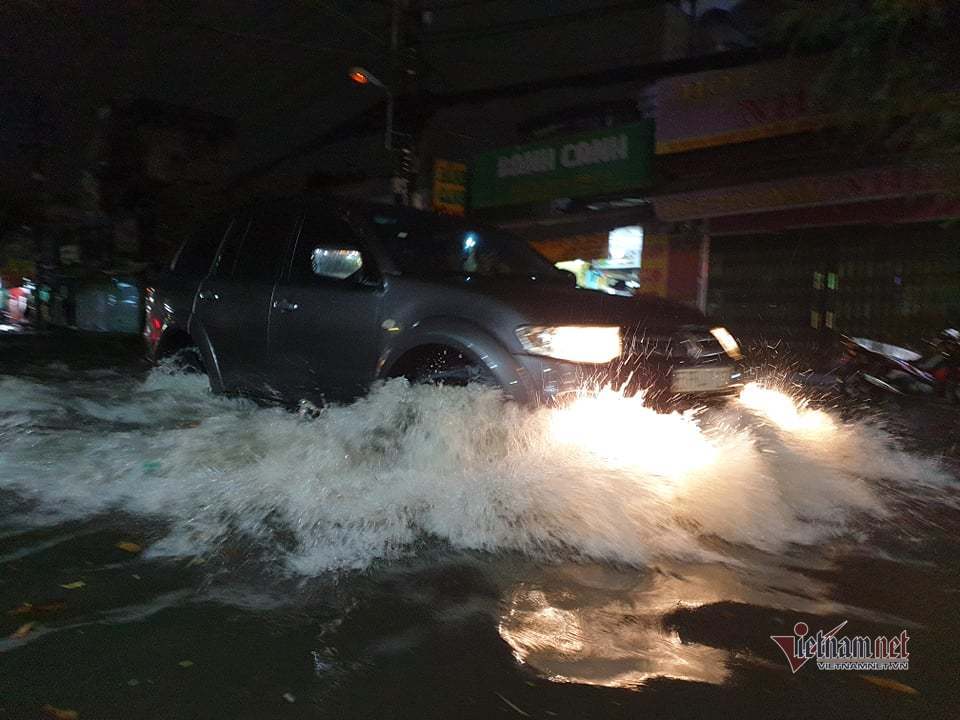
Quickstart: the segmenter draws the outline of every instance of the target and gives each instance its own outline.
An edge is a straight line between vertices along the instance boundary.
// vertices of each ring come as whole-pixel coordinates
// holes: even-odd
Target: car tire
[[[451,348],[443,348],[417,364],[416,368],[409,379],[414,383],[462,387],[472,383],[491,387],[499,387],[499,383],[488,369],[481,364],[466,357],[463,353]]]
[[[180,349],[170,355],[171,362],[174,369],[185,374],[199,374],[206,375],[206,371],[200,351],[196,346],[187,346]]]

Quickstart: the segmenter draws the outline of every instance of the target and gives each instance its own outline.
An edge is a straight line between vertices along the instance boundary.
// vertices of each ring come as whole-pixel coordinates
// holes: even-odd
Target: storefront
[[[613,227],[607,230],[568,235],[554,235],[545,239],[531,240],[533,247],[559,267],[573,273],[577,278],[577,283],[580,287],[608,292],[612,294],[632,295],[639,291],[645,229],[642,224]]]
[[[658,84],[657,152],[659,169],[673,180],[675,191],[663,188],[652,198],[657,218],[666,224],[696,226],[709,239],[707,311],[735,327],[769,337],[836,331],[912,341],[960,318],[960,227],[943,221],[960,216],[960,166],[934,160],[901,161],[848,153],[829,137],[832,115],[812,101],[815,63],[808,61],[767,64],[665,79]]]
[[[960,315],[960,227],[942,221],[960,215],[960,199],[947,193],[960,185],[960,171],[939,163],[921,164],[864,168],[826,175],[798,177],[655,198],[656,213],[666,221],[702,221],[711,239],[708,311],[723,316],[726,321],[761,333],[790,334],[801,329],[875,335],[901,340],[932,333]]]
[[[693,304],[697,303],[696,276],[699,260],[697,253],[671,253],[670,238],[653,215],[646,195],[652,182],[653,122],[642,122],[564,136],[532,144],[495,149],[474,159],[470,166],[469,201],[470,215],[496,223],[526,238],[538,251],[560,267],[575,274],[580,286],[619,295],[651,294],[678,299]],[[695,280],[692,290],[683,282],[671,282],[671,277],[682,279],[692,271]]]
[[[709,309],[736,328],[775,338],[811,331],[836,331],[855,336],[877,337],[893,341],[911,342],[931,336],[947,325],[960,322],[960,233],[957,228],[936,222],[896,226],[864,225],[786,229],[778,233],[742,234],[714,238],[710,277]]]

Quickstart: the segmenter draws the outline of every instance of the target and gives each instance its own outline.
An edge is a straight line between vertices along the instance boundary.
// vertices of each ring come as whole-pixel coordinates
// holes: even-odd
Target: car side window
[[[276,278],[279,262],[285,254],[294,226],[295,214],[286,206],[268,206],[259,209],[254,215],[242,242],[232,277],[243,280],[266,282],[273,282]]]
[[[290,268],[290,279],[292,283],[307,284],[322,280],[334,281],[352,279],[359,276],[364,266],[364,254],[358,237],[347,221],[334,210],[326,209],[308,208],[305,213]]]

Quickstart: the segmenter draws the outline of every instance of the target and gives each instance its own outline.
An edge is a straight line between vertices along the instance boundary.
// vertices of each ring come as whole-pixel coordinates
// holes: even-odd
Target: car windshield
[[[419,275],[467,275],[490,276],[515,275],[536,275],[561,278],[562,274],[534,250],[522,239],[492,228],[473,228],[469,226],[389,213],[378,213],[371,216],[375,233],[388,254],[401,272]]]

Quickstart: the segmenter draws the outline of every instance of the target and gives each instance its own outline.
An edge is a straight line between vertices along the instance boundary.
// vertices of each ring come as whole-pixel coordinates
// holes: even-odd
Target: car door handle
[[[199,294],[199,298],[202,300],[211,300],[216,301],[220,299],[219,293],[211,291],[201,291]]]
[[[274,302],[273,307],[283,312],[291,312],[295,311],[299,309],[299,304],[291,302],[285,299],[281,299]]]

